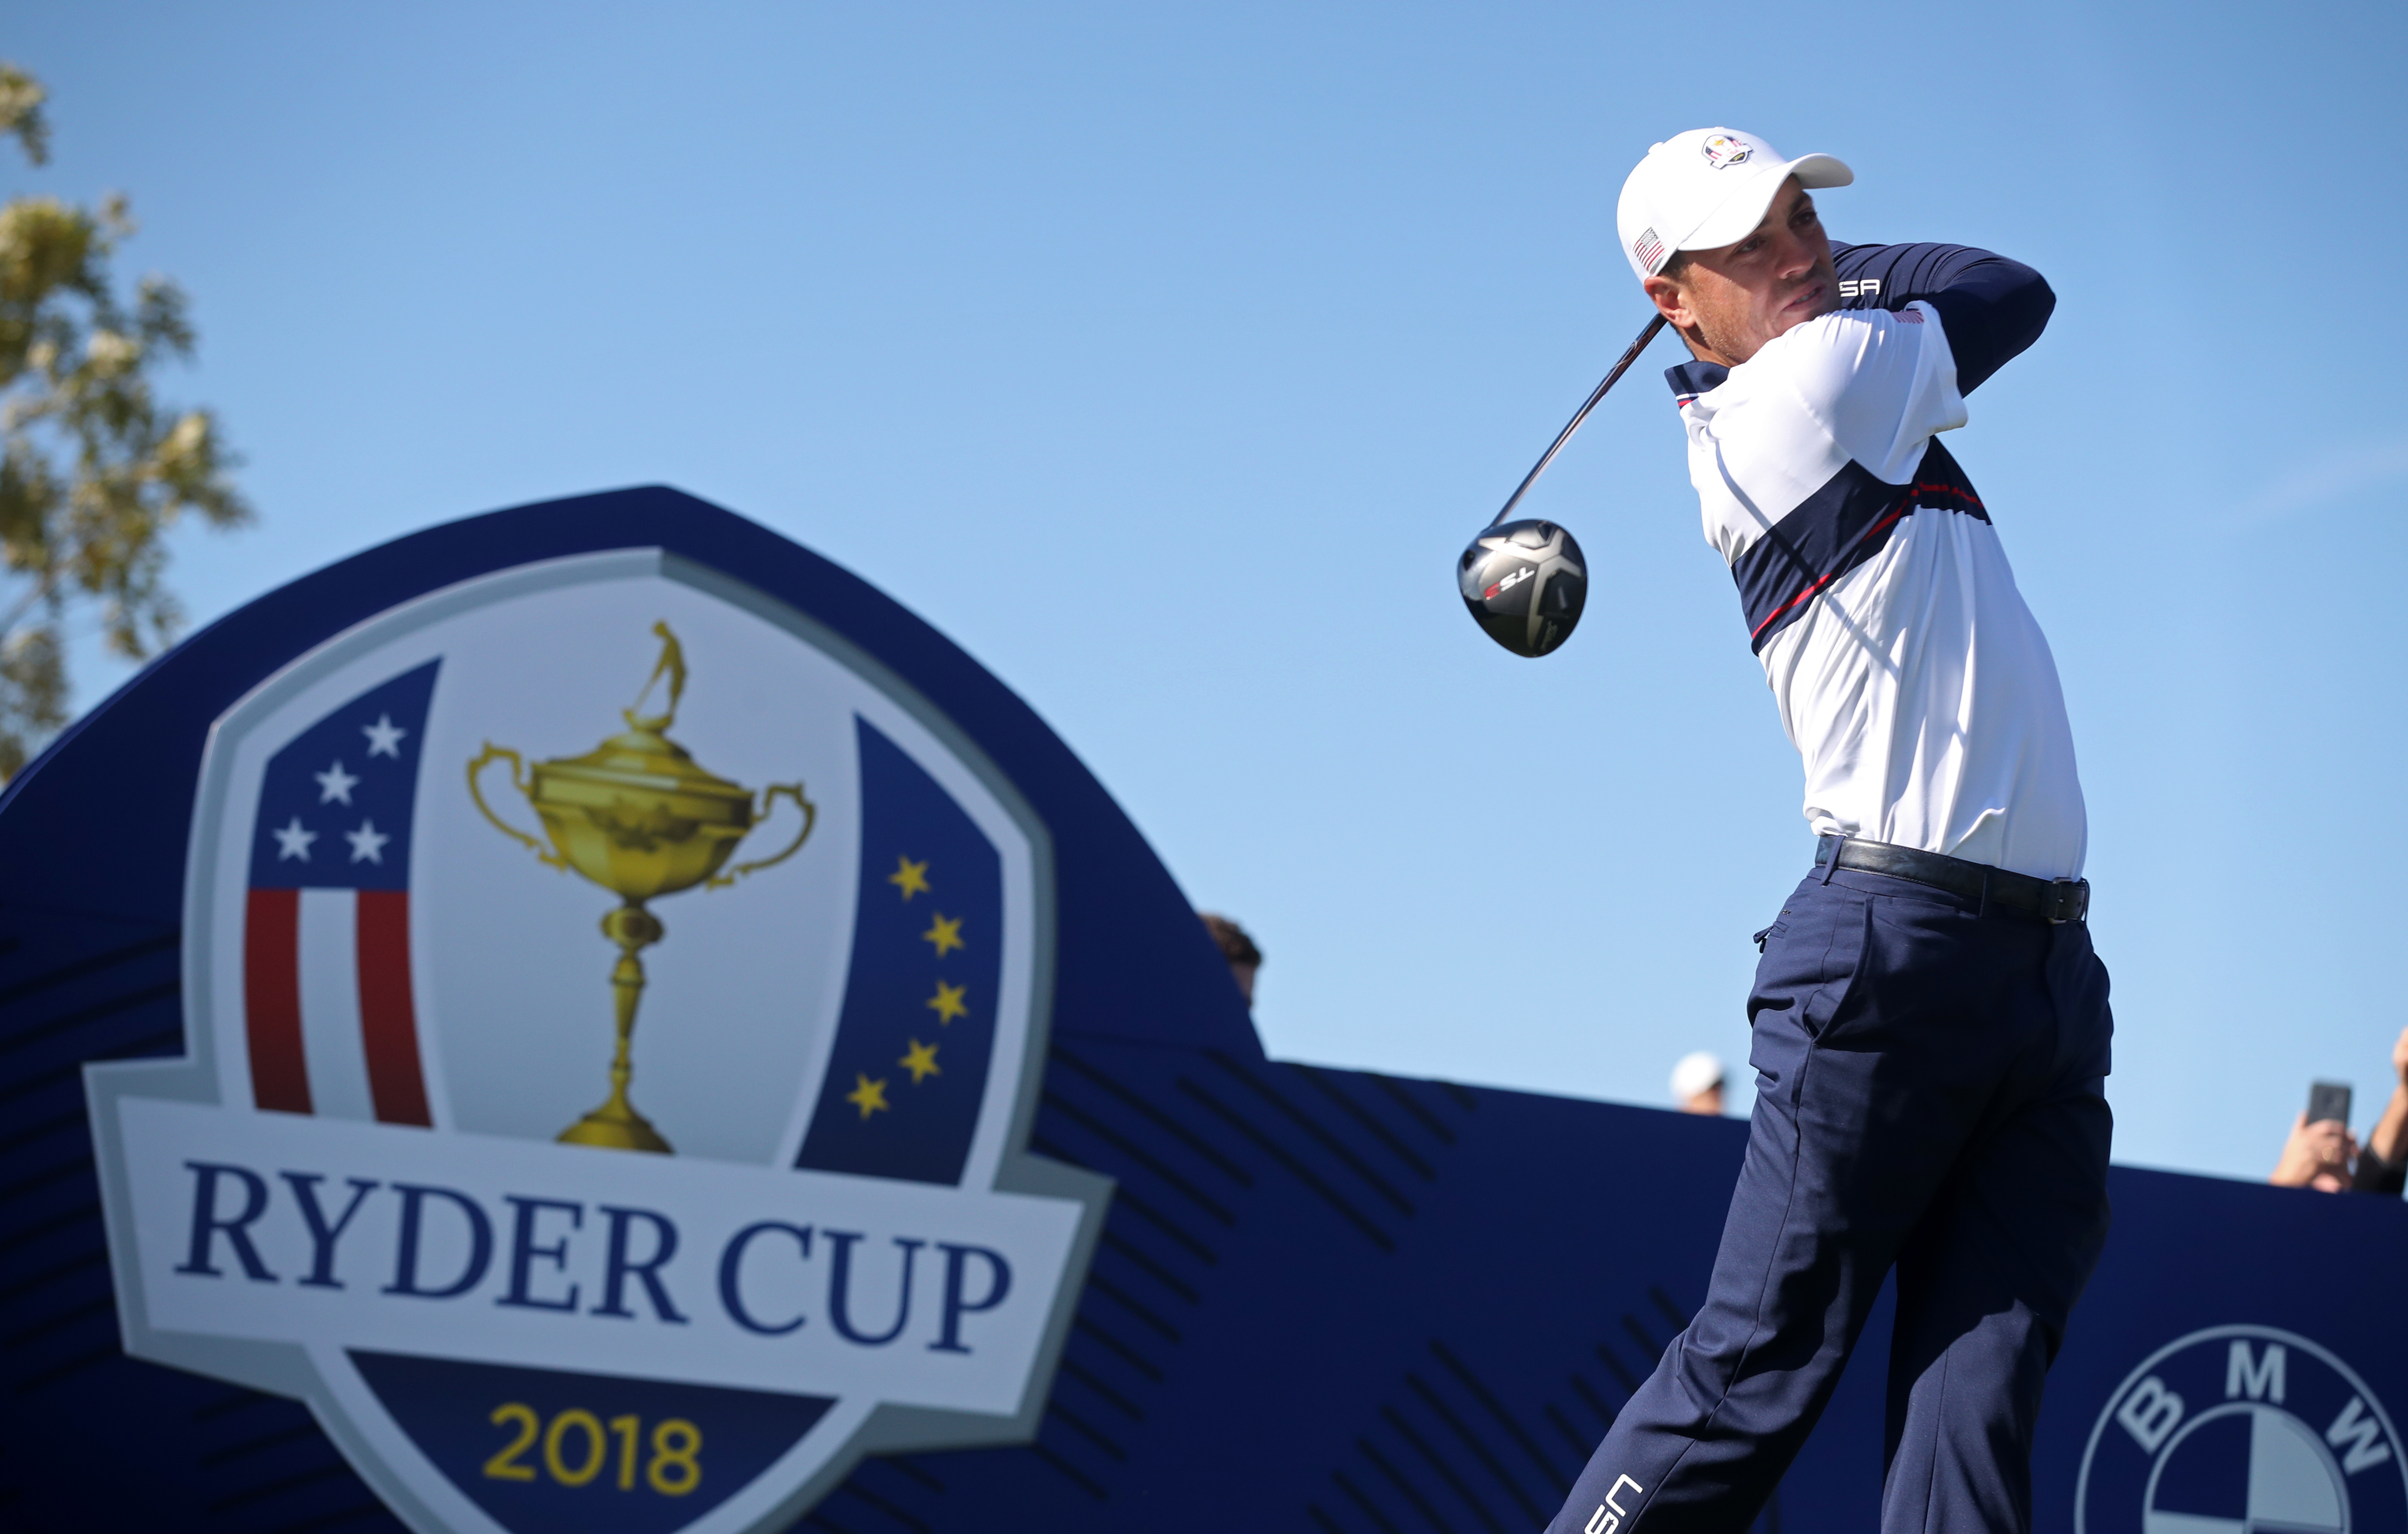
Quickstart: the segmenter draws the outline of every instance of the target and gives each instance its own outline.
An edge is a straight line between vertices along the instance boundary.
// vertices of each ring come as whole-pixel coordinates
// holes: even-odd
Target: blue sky
[[[1983,492],[2063,672],[2091,814],[2095,937],[2116,980],[2118,1159],[2258,1177],[2318,1075],[2357,1083],[2361,1128],[2386,1093],[2408,903],[2398,571],[2408,564],[2408,307],[2401,303],[2403,12],[2396,6],[1846,6],[1773,22],[1759,11],[1569,5],[94,7],[37,0],[12,7],[0,48],[52,87],[55,159],[0,184],[82,198],[123,188],[144,226],[123,265],[174,274],[194,295],[203,362],[172,386],[222,411],[262,522],[240,536],[179,538],[174,581],[203,621],[342,554],[440,520],[578,491],[665,480],[765,522],[865,575],[948,632],[1033,703],[1115,792],[1195,899],[1244,920],[1268,952],[1257,1021],[1280,1055],[1653,1104],[1685,1050],[1743,1057],[1750,942],[1810,856],[1798,775],[1719,560],[1703,545],[1656,351],[1608,400],[1528,504],[1578,532],[1599,577],[1582,632],[1554,658],[1516,661],[1476,634],[1451,593],[1450,562],[1646,316],[1612,235],[1619,181],[1652,139],[1718,122],[1850,160],[1859,182],[1821,198],[1836,237],[1982,243],[2038,265],[2061,296],[2049,334],[1982,392],[1952,448]],[[80,697],[95,701],[124,671],[86,654]]]

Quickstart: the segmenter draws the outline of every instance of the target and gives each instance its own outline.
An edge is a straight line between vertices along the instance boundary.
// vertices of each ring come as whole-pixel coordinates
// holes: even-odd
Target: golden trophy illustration
[[[667,738],[688,674],[681,645],[664,621],[652,628],[664,643],[660,659],[634,705],[622,712],[627,727],[584,755],[549,760],[525,767],[518,752],[490,743],[466,767],[470,796],[490,822],[555,868],[572,869],[624,901],[602,918],[601,930],[621,951],[610,976],[615,996],[616,1039],[608,1099],[556,1137],[561,1142],[669,1154],[671,1146],[628,1101],[631,1036],[646,974],[637,954],[664,937],[665,925],[646,909],[646,901],[702,884],[715,890],[789,858],[804,845],[815,824],[816,810],[799,781],[753,792],[700,768],[686,750]],[[478,781],[480,771],[497,757],[510,761],[514,785],[534,807],[551,845],[506,823],[484,799]],[[773,855],[719,871],[780,795],[791,799],[803,815],[793,841]],[[665,676],[667,683],[665,711],[649,715],[638,712]]]

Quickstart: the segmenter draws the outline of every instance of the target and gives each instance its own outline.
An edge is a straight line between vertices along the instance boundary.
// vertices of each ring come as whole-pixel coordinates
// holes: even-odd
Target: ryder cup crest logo
[[[486,1534],[590,1527],[723,1534],[785,1527],[868,1453],[1026,1441],[1041,1410],[1109,1184],[1021,1152],[1040,1073],[1051,956],[1051,856],[1043,825],[972,740],[874,658],[789,606],[654,549],[549,560],[460,583],[378,615],[292,661],[218,720],[204,758],[188,860],[184,953],[188,1058],[87,1068],[115,1286],[130,1354],[306,1400],[354,1467],[412,1527]]]
[[[1728,135],[1715,134],[1708,136],[1700,146],[1701,155],[1713,168],[1720,169],[1745,163],[1753,154],[1754,147],[1745,141]]]
[[[2408,1529],[2408,1460],[2391,1419],[2366,1382],[2332,1353],[2304,1337],[2269,1327],[2235,1325],[2197,1331],[2158,1349],[2128,1375],[2100,1413],[2085,1453],[2076,1491],[2076,1534],[2398,1534]]]

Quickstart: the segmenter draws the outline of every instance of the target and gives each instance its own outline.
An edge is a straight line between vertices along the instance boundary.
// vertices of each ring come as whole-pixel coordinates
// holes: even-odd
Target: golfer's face
[[[1683,285],[1715,349],[1741,361],[1795,325],[1837,308],[1839,296],[1828,240],[1811,198],[1793,179],[1776,194],[1763,222],[1748,237],[1727,247],[1690,253],[1691,268]]]

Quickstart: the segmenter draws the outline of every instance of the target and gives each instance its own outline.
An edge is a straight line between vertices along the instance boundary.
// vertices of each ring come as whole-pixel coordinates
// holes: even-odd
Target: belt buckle
[[[2050,898],[2044,910],[2045,918],[2051,925],[2062,925],[2069,921],[2080,921],[2086,918],[2088,889],[2086,880],[2060,879],[2050,881]]]

